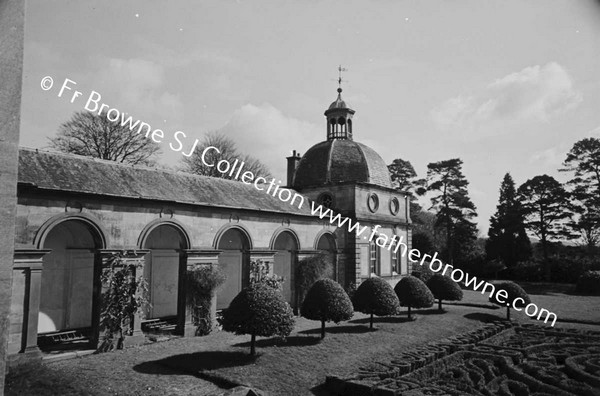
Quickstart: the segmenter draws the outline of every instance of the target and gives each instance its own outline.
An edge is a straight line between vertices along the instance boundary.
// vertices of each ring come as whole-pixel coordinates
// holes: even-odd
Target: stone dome
[[[392,188],[389,172],[387,166],[381,157],[371,148],[363,144],[350,140],[333,139],[319,143],[310,148],[301,159],[294,175],[293,187],[300,190],[305,187],[347,182],[367,183],[389,188]]]
[[[338,95],[337,99],[333,102],[331,104],[328,109],[328,110],[341,109],[349,109],[349,107],[346,103],[341,97],[341,94],[342,90],[340,87],[338,90]]]

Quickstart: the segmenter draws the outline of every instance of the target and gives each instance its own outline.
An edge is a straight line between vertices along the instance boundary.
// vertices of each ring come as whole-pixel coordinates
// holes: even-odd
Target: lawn
[[[320,388],[328,374],[353,374],[371,362],[388,360],[401,352],[418,345],[472,330],[490,320],[504,317],[505,310],[469,306],[447,305],[447,313],[439,314],[437,309],[415,310],[417,321],[406,320],[406,310],[398,317],[378,318],[375,323],[376,331],[369,331],[367,315],[358,314],[349,322],[328,326],[328,334],[322,342],[319,338],[319,323],[298,318],[296,329],[286,341],[258,338],[258,358],[249,358],[249,336],[239,336],[217,331],[206,337],[182,338],[126,349],[121,351],[50,363],[29,375],[13,376],[8,380],[7,395],[203,395],[216,394],[238,383],[249,385],[276,395],[326,394]],[[600,313],[592,311],[600,302],[600,297],[584,297],[550,293],[531,296],[534,303],[566,317],[600,320]],[[472,291],[465,291],[465,302],[488,306],[486,297]],[[599,328],[579,324],[557,323],[557,327]],[[530,319],[523,314],[513,315],[515,320],[531,323]]]

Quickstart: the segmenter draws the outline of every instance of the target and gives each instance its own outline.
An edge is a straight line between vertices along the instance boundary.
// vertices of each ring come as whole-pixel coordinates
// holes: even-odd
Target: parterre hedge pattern
[[[344,378],[335,376],[327,376],[327,388],[333,395],[376,395],[380,396],[461,395],[577,396],[600,395],[600,332],[585,331],[570,329],[557,329],[535,325],[516,325],[504,321],[493,323],[462,335],[452,337],[400,354],[393,360],[370,365],[362,368],[354,376]]]

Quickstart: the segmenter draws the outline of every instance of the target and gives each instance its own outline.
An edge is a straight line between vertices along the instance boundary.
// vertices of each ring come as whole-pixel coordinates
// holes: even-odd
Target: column
[[[11,324],[9,332],[9,340],[8,351],[10,355],[10,365],[16,365],[34,360],[41,360],[41,352],[37,345],[38,317],[39,313],[41,286],[41,279],[43,264],[43,258],[50,250],[26,249],[16,249],[14,255],[13,280],[13,298],[11,306]]]

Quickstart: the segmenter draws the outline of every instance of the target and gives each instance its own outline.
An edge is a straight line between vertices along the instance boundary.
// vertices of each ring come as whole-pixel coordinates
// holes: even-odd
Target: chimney
[[[292,156],[288,157],[287,158],[287,187],[291,188],[293,185],[293,180],[295,172],[301,158],[299,153],[297,153],[294,149]]]

